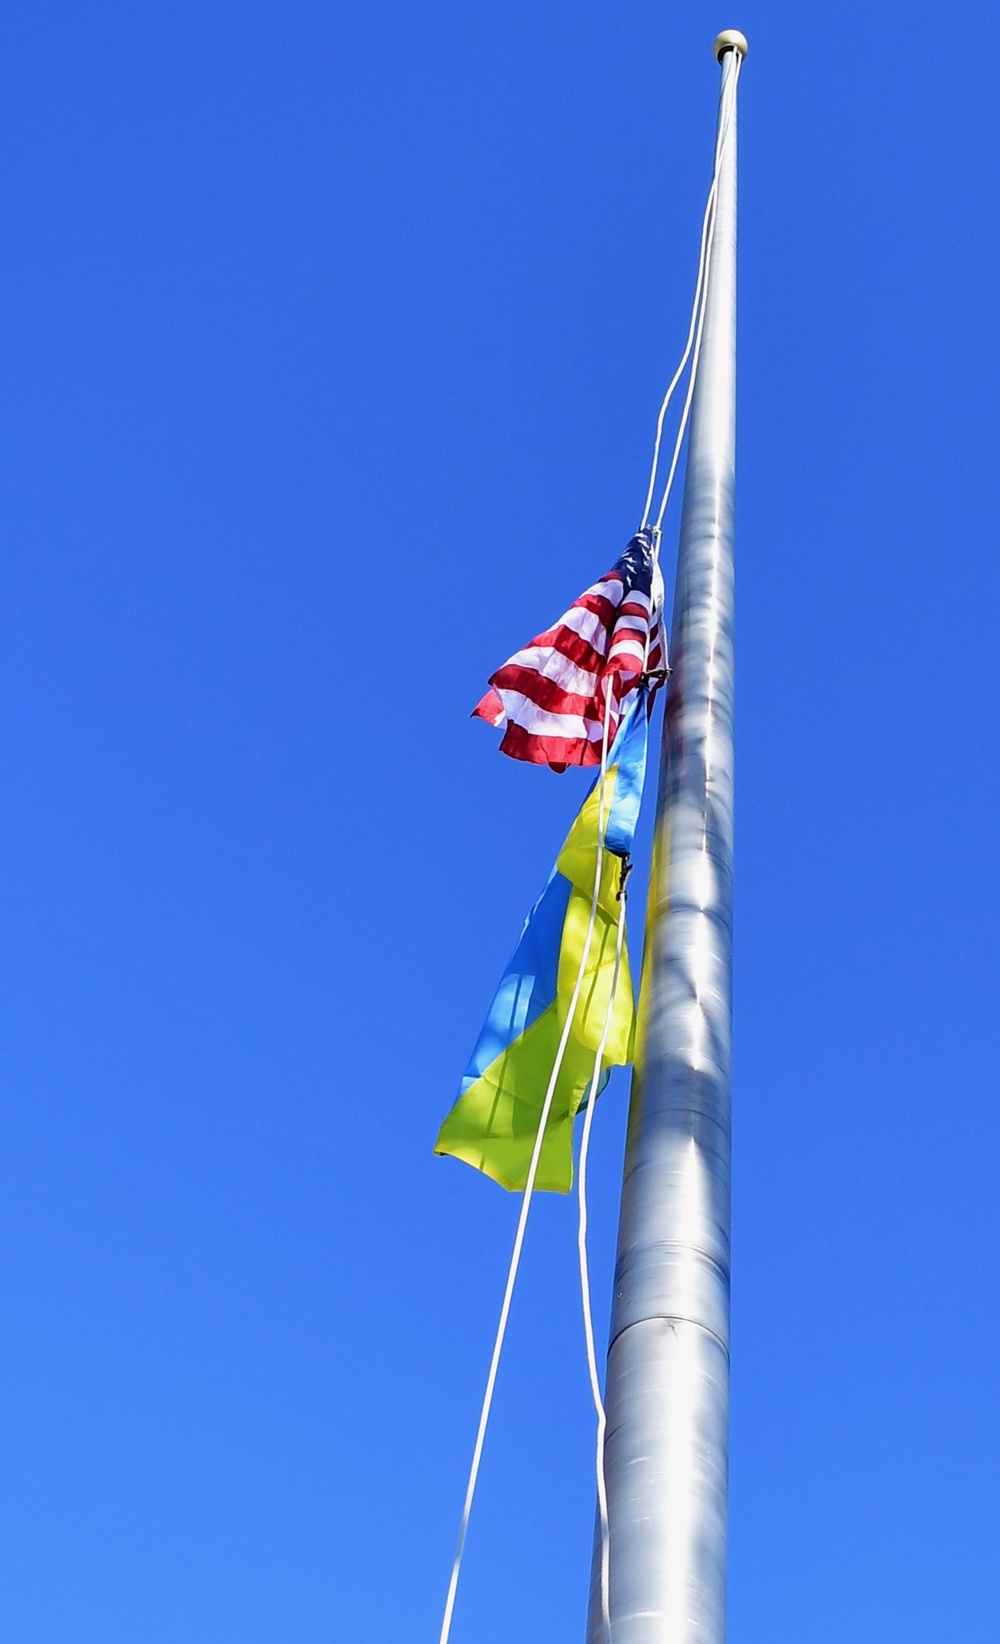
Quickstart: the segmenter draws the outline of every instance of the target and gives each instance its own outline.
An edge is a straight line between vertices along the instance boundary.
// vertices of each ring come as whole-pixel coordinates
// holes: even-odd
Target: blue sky
[[[8,6],[0,28],[0,529],[0,1322],[0,1634],[14,1644],[266,1644],[435,1639],[517,1201],[431,1149],[504,960],[577,805],[581,783],[506,762],[469,712],[491,669],[605,569],[637,524],[658,397],[683,340],[711,153],[717,29],[736,24],[750,36],[741,110],[736,1146],[730,1639],[736,1644],[992,1643],[996,1638],[998,999],[997,113],[989,66],[995,18],[984,6],[821,5],[487,4],[36,4]],[[534,1216],[453,1635],[454,1644],[567,1644],[582,1639],[592,1519],[592,1432],[575,1286],[572,1205],[547,1197]],[[616,1074],[594,1132],[594,1247],[600,1329],[605,1330],[627,1082]]]

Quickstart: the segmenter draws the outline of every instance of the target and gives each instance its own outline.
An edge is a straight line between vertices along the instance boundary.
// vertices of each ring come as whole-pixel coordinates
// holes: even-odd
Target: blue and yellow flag
[[[516,948],[497,991],[462,1084],[462,1093],[439,1131],[435,1152],[464,1160],[512,1191],[524,1188],[544,1101],[575,990],[590,921],[598,854],[599,784],[595,784],[574,822],[543,893],[529,915]],[[623,881],[638,816],[645,770],[648,715],[646,690],[638,690],[621,724],[609,756],[605,790],[605,842],[595,926],[546,1129],[535,1186],[568,1193],[573,1180],[572,1123],[588,1090],[611,999],[619,921],[624,917]],[[631,1061],[634,1031],[634,997],[627,953],[624,947],[604,1057],[606,1068]]]

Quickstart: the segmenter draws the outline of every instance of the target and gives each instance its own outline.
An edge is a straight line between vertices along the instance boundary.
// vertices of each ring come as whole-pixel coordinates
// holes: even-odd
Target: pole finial
[[[747,57],[748,49],[748,43],[744,34],[734,29],[722,30],[715,40],[713,50],[716,60],[720,62],[727,51],[734,50],[743,58]]]

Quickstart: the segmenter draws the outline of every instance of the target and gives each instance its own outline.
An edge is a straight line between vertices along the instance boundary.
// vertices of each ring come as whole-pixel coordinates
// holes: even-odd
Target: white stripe
[[[646,651],[645,644],[617,644],[609,657],[609,663],[620,663],[625,656],[630,656],[637,665],[637,672],[641,672],[641,668]]]
[[[600,723],[583,719],[577,715],[560,715],[543,710],[521,693],[507,690],[497,692],[502,698],[508,718],[530,733],[539,736],[550,736],[574,739],[584,738],[593,742],[600,742],[602,738],[602,728]]]
[[[597,653],[603,657],[606,653],[608,638],[608,625],[596,614],[580,607],[574,607],[563,616],[554,628],[564,627],[570,630],[589,643]]]
[[[665,586],[662,572],[657,558],[654,564],[651,585],[652,604],[657,613],[661,613],[665,600]]]
[[[612,646],[617,643],[632,641],[644,645],[649,626],[644,622],[640,624],[631,624],[624,621],[617,624],[612,636]]]
[[[637,588],[633,588],[623,598],[621,604],[628,604],[634,602],[641,604],[644,611],[648,613],[651,608],[651,600],[644,592]]]
[[[597,686],[597,673],[580,667],[549,646],[531,646],[521,651],[511,658],[507,666],[515,665],[525,667],[540,676],[551,680],[567,692],[590,698],[594,696]]]
[[[621,576],[615,572],[611,572],[583,592],[581,599],[593,595],[605,598],[617,605],[621,601],[624,590],[624,582]]]
[[[629,633],[616,638],[609,652],[609,659],[614,656],[624,651],[632,651],[642,654],[645,649],[645,636]]]

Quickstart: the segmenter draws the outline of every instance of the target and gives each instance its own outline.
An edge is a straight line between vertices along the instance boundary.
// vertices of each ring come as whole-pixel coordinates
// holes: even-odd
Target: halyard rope
[[[439,1640],[439,1644],[448,1644],[465,1543],[511,1305],[548,1118],[573,1025],[593,938],[600,895],[604,850],[605,816],[605,796],[612,683],[609,678],[607,686],[598,795],[598,820],[596,870],[588,926],[579,968],[540,1115],[525,1185],[481,1410]]]
[[[675,475],[688,419],[700,352],[705,305],[717,211],[718,186],[723,151],[731,124],[742,57],[735,52],[736,61],[728,83],[727,96],[721,113],[715,151],[713,175],[703,218],[698,271],[687,340],[679,363],[661,404],[657,424],[647,497],[640,529],[648,523],[653,504],[665,415],[693,350],[693,356],[687,392],[670,468],[656,523],[661,527]]]
[[[624,945],[626,906],[624,871],[619,892],[621,905],[616,942],[615,962],[610,995],[603,1031],[596,1054],[581,1139],[578,1167],[578,1249],[584,1331],[589,1379],[597,1421],[596,1460],[595,1464],[601,1544],[600,1591],[602,1618],[607,1640],[611,1644],[609,1579],[610,1575],[610,1540],[605,1465],[606,1412],[602,1395],[596,1355],[587,1248],[587,1210],[586,1177],[591,1133],[604,1056],[610,1031]],[[638,711],[645,711],[645,704],[640,704]]]

